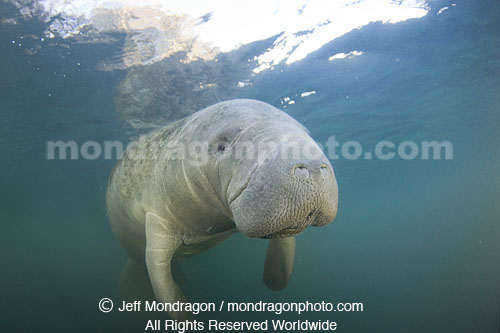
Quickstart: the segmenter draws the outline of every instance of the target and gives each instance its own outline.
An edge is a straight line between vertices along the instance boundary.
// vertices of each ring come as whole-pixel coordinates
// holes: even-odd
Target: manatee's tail
[[[137,263],[132,259],[129,258],[121,274],[118,286],[118,296],[121,301],[125,301],[132,302],[138,300],[147,301],[145,300],[151,301],[155,300],[154,294],[148,274],[147,270],[145,266]],[[177,261],[174,261],[172,269],[175,281],[181,286],[187,288],[188,281],[185,275]]]
[[[118,286],[118,297],[123,301],[133,302],[134,301],[146,301],[144,300],[152,301],[155,299],[151,285],[145,265],[138,264],[133,260],[129,258],[121,274]]]

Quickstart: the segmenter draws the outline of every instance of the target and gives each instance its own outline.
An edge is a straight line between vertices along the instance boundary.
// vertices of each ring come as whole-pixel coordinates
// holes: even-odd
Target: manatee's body
[[[283,112],[267,104],[252,100],[233,100],[214,105],[143,137],[127,148],[123,157],[117,164],[110,178],[107,195],[107,208],[113,231],[132,259],[138,263],[145,262],[155,296],[161,302],[173,302],[184,299],[171,274],[171,260],[198,253],[215,245],[238,230],[249,237],[270,238],[264,273],[264,281],[273,290],[282,289],[286,284],[292,271],[295,247],[294,236],[310,225],[321,226],[330,223],[335,217],[337,210],[337,186],[332,167],[320,149],[300,124]],[[171,313],[174,317],[181,318],[181,314]]]

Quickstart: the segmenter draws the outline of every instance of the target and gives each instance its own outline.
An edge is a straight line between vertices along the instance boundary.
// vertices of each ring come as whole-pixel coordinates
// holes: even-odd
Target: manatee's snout
[[[311,177],[316,178],[315,181],[321,182],[322,181],[327,181],[330,176],[328,168],[328,164],[320,161],[308,161],[310,162],[297,163],[292,166],[291,174],[296,178],[300,180],[306,180]]]
[[[303,156],[292,158],[284,158],[279,152],[269,153],[264,161],[260,161],[236,198],[231,202],[230,206],[236,225],[240,232],[250,237],[273,238],[293,236],[301,232],[308,226],[324,226],[333,221],[337,213],[338,195],[337,184],[332,166],[316,144],[307,142],[306,144],[312,146],[316,153],[314,158]]]
[[[333,221],[336,216],[338,205],[338,190],[336,180],[334,176],[333,169],[330,164],[323,161],[315,160],[296,164],[292,168],[292,176],[299,180],[307,182],[309,178],[314,186],[316,186],[318,194],[316,199],[320,207],[315,207],[307,215],[306,220],[311,223],[307,225],[318,226],[323,226]],[[328,200],[328,198],[322,198],[326,195],[331,195],[332,200]],[[326,210],[327,215],[322,214]]]

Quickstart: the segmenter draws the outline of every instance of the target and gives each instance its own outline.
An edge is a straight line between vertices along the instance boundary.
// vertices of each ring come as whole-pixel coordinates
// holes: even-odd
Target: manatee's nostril
[[[322,176],[327,176],[325,175],[329,174],[329,169],[327,165],[326,164],[322,164],[320,167],[320,174],[321,172]]]
[[[309,177],[309,172],[305,166],[301,165],[296,165],[298,166],[295,166],[294,174],[297,178],[305,180],[306,179]]]

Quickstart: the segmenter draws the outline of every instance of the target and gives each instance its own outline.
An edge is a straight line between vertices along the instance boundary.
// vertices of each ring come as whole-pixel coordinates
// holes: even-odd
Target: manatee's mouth
[[[233,197],[229,199],[229,206],[231,206],[231,205],[236,199],[240,197],[243,192],[247,189],[249,180],[245,185],[241,187],[238,191]]]
[[[228,204],[231,205],[236,199],[240,197],[242,193],[246,190],[254,176],[257,170],[263,162],[267,159],[268,155],[269,155],[277,149],[276,146],[275,148],[270,150],[256,162],[250,172],[246,181],[239,189],[235,194],[230,197],[229,196]]]
[[[281,238],[294,236],[306,229],[306,226],[302,227],[292,227],[286,228],[276,232],[261,237],[259,238],[266,239]]]
[[[246,190],[253,176],[257,169],[257,167],[256,165],[250,173],[246,181],[236,193],[231,197],[230,197],[228,202],[229,206],[238,198],[240,197],[242,193]]]

